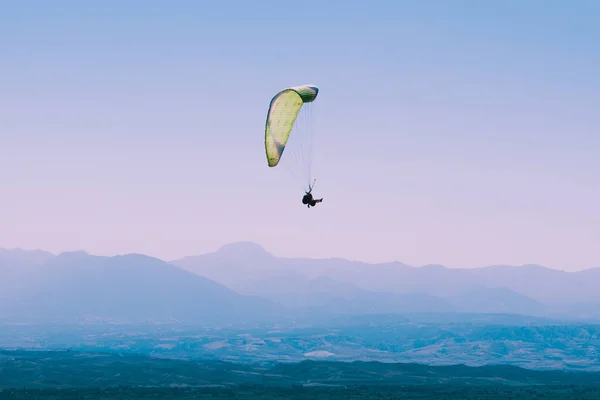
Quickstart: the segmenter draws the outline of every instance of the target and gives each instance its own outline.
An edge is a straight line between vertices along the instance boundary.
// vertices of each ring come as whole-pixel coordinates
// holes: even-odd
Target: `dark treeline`
[[[448,387],[441,385],[401,386],[361,386],[339,387],[309,387],[301,386],[273,387],[250,385],[244,385],[233,388],[216,387],[206,388],[136,388],[132,387],[72,389],[33,389],[23,388],[0,391],[0,400],[90,400],[95,399],[99,400],[118,399],[124,400],[157,399],[180,399],[217,398],[265,400],[282,399],[314,400],[323,399],[407,399],[448,400],[452,399],[477,400],[503,400],[512,399],[543,400],[573,399],[588,400],[600,398],[600,388],[569,386],[556,386],[537,387],[533,386],[517,387]]]

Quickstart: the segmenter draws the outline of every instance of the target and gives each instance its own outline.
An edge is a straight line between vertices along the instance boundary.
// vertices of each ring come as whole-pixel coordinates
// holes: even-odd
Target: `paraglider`
[[[322,197],[321,199],[314,199],[311,192],[312,192],[312,185],[309,185],[309,189],[305,194],[303,197],[302,202],[303,204],[307,205],[308,208],[313,207],[318,203],[319,203],[323,201]]]
[[[288,146],[288,141],[295,141],[290,159],[290,164],[294,161],[300,166],[294,171],[290,168],[293,175],[298,172],[304,175],[306,180],[305,192],[302,202],[310,208],[321,202],[323,198],[315,200],[312,195],[313,183],[311,184],[312,151],[311,140],[312,132],[310,106],[317,97],[319,90],[315,85],[304,85],[286,88],[275,95],[270,102],[265,125],[265,150],[269,168],[278,166],[282,158],[284,151]],[[289,138],[294,130],[293,139]]]

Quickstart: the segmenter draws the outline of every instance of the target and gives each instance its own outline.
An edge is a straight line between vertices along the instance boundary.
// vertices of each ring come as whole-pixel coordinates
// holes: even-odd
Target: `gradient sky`
[[[0,247],[40,248],[56,252],[81,249],[103,255],[139,252],[167,259],[207,252],[232,241],[251,240],[280,256],[342,257],[373,262],[396,260],[416,265],[439,263],[450,266],[535,263],[571,271],[600,265],[600,1],[507,0],[278,1],[24,1],[3,2],[0,8]],[[270,97],[286,86],[313,83],[321,88],[316,108],[315,194],[326,200],[310,211],[300,203],[302,191],[288,173],[267,168],[264,153],[264,121]]]

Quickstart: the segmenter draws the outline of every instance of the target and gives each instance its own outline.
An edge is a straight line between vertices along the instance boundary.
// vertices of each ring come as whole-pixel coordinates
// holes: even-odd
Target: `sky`
[[[54,2],[2,2],[0,14],[0,247],[62,251],[81,250],[104,255],[142,253],[168,260],[212,251],[229,242],[255,241],[278,256],[339,257],[370,262],[400,261],[412,265],[436,263],[452,267],[534,263],[568,271],[600,266],[600,45],[600,2],[539,0],[520,1],[412,0],[321,0],[296,2],[228,0]],[[270,99],[282,88],[311,83],[320,88],[313,115],[315,195],[325,201],[310,210],[301,204],[302,189],[284,168],[268,168],[264,151],[264,123]]]

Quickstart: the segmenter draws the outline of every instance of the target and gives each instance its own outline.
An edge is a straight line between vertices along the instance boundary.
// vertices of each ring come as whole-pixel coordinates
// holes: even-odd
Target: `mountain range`
[[[214,280],[239,292],[264,297],[288,306],[317,306],[337,312],[369,309],[402,312],[418,311],[441,312],[453,311],[487,313],[509,313],[542,316],[555,316],[571,318],[600,318],[600,291],[596,289],[600,283],[600,267],[579,272],[564,272],[536,265],[510,266],[493,266],[469,269],[449,268],[439,265],[413,267],[397,262],[371,264],[335,258],[322,259],[283,258],[274,256],[255,243],[241,242],[224,246],[217,252],[170,261],[172,264]]]
[[[576,272],[559,271],[535,265],[511,266],[494,266],[471,269],[453,269],[438,265],[414,267],[397,262],[371,264],[335,258],[325,259],[284,258],[274,256],[255,243],[243,242],[224,246],[215,252],[167,262],[140,254],[132,254],[110,257],[90,255],[84,252],[69,252],[56,255],[44,251],[0,250],[0,319],[38,321],[97,319],[105,321],[137,321],[160,320],[206,322],[248,322],[295,315],[302,310],[321,314],[398,314],[420,312],[444,313],[457,312],[484,313],[501,313],[568,318],[600,318],[600,268]]]
[[[111,257],[95,256],[82,252],[63,253],[56,256],[34,257],[27,253],[3,251],[0,255],[0,270],[4,279],[1,287],[0,318],[8,320],[19,320],[40,322],[75,321],[90,318],[106,321],[123,321],[136,322],[152,320],[191,322],[219,322],[251,320],[255,317],[277,316],[282,307],[268,300],[259,297],[240,294],[210,279],[194,274],[155,258],[134,254]]]

